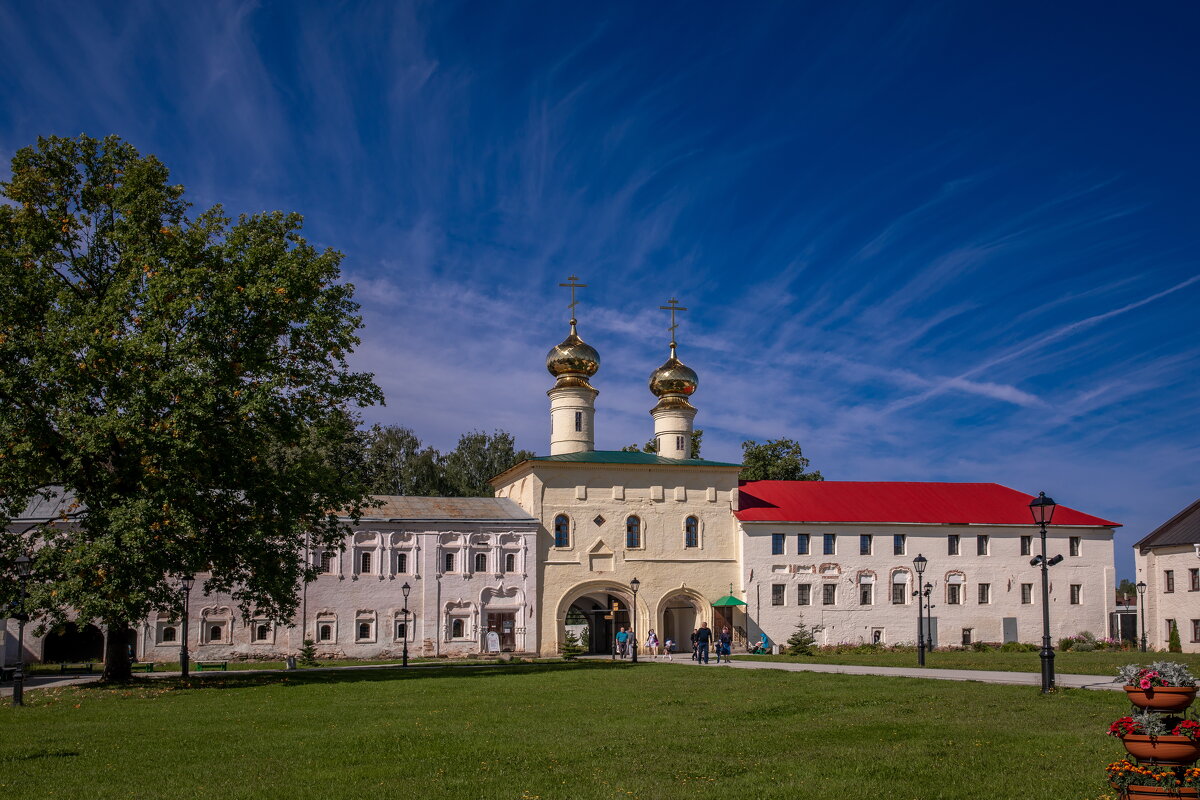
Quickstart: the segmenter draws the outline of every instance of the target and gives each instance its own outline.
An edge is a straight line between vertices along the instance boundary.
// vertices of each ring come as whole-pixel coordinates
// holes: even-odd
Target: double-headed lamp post
[[[1061,562],[1063,558],[1060,554],[1050,559],[1047,554],[1047,527],[1051,522],[1056,506],[1055,502],[1042,491],[1029,505],[1035,524],[1040,525],[1041,554],[1030,561],[1031,566],[1041,566],[1043,626],[1043,638],[1040,652],[1042,685],[1041,690],[1045,694],[1055,689],[1054,660],[1054,653],[1051,646],[1049,612],[1049,591],[1048,568]]]
[[[25,608],[27,582],[32,570],[32,560],[27,556],[22,555],[15,560],[16,574],[18,578],[20,590],[19,601],[16,618],[18,622],[18,636],[17,659],[14,672],[12,702],[13,707],[23,706],[23,697],[24,675],[23,669],[24,659],[23,637],[25,624],[29,618]]]
[[[1147,652],[1147,642],[1145,620],[1145,603],[1144,599],[1147,588],[1147,584],[1143,581],[1139,581],[1136,586],[1138,597],[1139,612],[1141,621],[1140,652]]]
[[[404,605],[402,611],[404,622],[403,649],[402,650],[402,667],[408,667],[408,658],[409,618],[408,599],[411,591],[411,587],[406,581],[401,588],[404,600]]]
[[[631,627],[632,631],[631,636],[633,640],[632,659],[632,663],[638,663],[638,652],[636,628],[637,605],[637,594],[640,587],[640,582],[635,576],[630,583],[630,587],[632,591],[632,600]]]
[[[918,554],[913,563],[916,576],[915,588],[911,594],[917,598],[918,612],[918,662],[920,666],[925,666],[925,640],[924,633],[922,585],[923,577],[928,561],[922,554]]]
[[[189,606],[190,594],[195,582],[195,576],[190,573],[181,576],[181,585],[183,596],[182,634],[180,651],[181,671],[181,677],[186,680],[189,676],[189,654],[188,650],[189,628]]]

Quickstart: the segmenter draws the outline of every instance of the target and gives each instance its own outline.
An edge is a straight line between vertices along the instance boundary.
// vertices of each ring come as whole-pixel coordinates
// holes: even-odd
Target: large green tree
[[[11,520],[44,486],[65,485],[85,510],[74,525],[8,532],[0,546],[0,559],[22,550],[36,558],[30,607],[52,622],[71,610],[108,628],[105,677],[120,680],[130,673],[124,644],[130,625],[154,611],[181,612],[178,575],[208,571],[205,590],[230,592],[245,610],[286,620],[295,608],[298,584],[311,576],[303,545],[337,547],[343,534],[335,509],[356,517],[364,504],[366,487],[354,462],[355,408],[382,400],[370,375],[350,371],[346,361],[361,323],[350,285],[340,282],[340,253],[312,248],[300,235],[300,216],[276,212],[229,219],[219,206],[190,217],[182,186],[170,184],[167,167],[117,138],[79,138],[48,138],[16,152],[0,209],[0,517]]]
[[[474,497],[494,497],[494,490],[488,480],[522,461],[534,457],[533,451],[516,450],[513,435],[501,430],[495,430],[492,434],[476,431],[462,435],[455,449],[446,455],[444,467],[446,480],[453,496]]]
[[[364,436],[366,454],[365,465],[367,472],[366,479],[372,493],[387,495],[432,496],[446,495],[450,491],[445,477],[441,454],[436,449],[424,445],[411,429],[396,425],[383,426],[375,424]]]
[[[753,440],[743,442],[743,468],[739,476],[743,481],[766,480],[807,480],[818,481],[825,480],[819,471],[809,471],[810,460],[803,456],[800,444],[792,439],[782,438],[759,444]]]

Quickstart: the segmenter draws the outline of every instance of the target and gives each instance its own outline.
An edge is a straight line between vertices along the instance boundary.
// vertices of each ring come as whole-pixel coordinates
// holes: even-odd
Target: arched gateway
[[[595,654],[609,654],[613,652],[615,634],[621,627],[633,627],[631,611],[632,605],[632,594],[627,588],[608,582],[591,582],[577,587],[566,594],[559,604],[556,629],[557,646],[562,647],[568,627],[582,640],[586,640],[587,652]]]

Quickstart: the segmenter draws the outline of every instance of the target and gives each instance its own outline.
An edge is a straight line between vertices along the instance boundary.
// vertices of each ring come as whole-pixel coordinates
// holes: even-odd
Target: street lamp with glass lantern
[[[632,591],[631,636],[633,640],[632,659],[632,663],[638,663],[638,647],[636,630],[637,602],[637,594],[640,587],[640,582],[635,576],[630,583],[630,587]]]
[[[1145,620],[1145,604],[1144,599],[1147,588],[1147,584],[1143,581],[1140,581],[1135,585],[1139,596],[1139,610],[1141,622],[1141,626],[1140,649],[1142,653],[1147,651],[1147,642]]]
[[[189,626],[189,606],[190,594],[195,582],[195,576],[189,573],[182,576],[180,581],[183,595],[182,637],[180,650],[181,674],[182,679],[189,679],[189,655],[188,648]]]
[[[920,552],[913,562],[914,568],[917,577],[912,595],[916,597],[918,601],[918,660],[919,666],[925,666],[925,645],[923,611],[922,612],[923,602],[921,591],[922,587],[923,574],[929,561]]]
[[[409,618],[408,599],[411,591],[411,587],[406,581],[401,588],[404,601],[402,612],[404,621],[404,628],[402,656],[402,667],[408,667],[408,658]]]
[[[1042,582],[1043,638],[1040,652],[1042,685],[1041,691],[1046,694],[1055,688],[1054,662],[1054,653],[1051,646],[1049,614],[1048,568],[1062,561],[1063,557],[1059,555],[1050,559],[1047,554],[1047,526],[1051,524],[1056,505],[1052,499],[1046,496],[1044,492],[1040,492],[1038,497],[1031,501],[1029,507],[1035,523],[1040,526],[1041,554],[1030,561],[1032,566],[1040,566]]]
[[[28,620],[28,615],[25,608],[26,600],[27,582],[32,570],[32,560],[27,556],[21,555],[15,561],[15,566],[20,588],[19,601],[16,618],[18,622],[18,633],[17,662],[14,669],[12,703],[14,707],[23,706],[23,698],[24,676],[23,668],[24,660],[23,637],[25,624]]]

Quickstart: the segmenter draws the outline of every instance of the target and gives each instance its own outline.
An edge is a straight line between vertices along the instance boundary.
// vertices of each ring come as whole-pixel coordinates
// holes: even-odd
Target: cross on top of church
[[[671,347],[676,346],[675,336],[675,332],[678,327],[675,316],[677,311],[685,311],[689,309],[679,306],[676,298],[671,298],[666,306],[660,306],[660,310],[670,310],[671,314],[671,324],[669,328],[671,335]]]
[[[560,287],[571,287],[571,302],[569,305],[571,312],[571,324],[575,325],[577,322],[575,310],[578,303],[576,299],[576,288],[587,288],[586,284],[577,283],[578,277],[573,275],[568,277],[568,283],[559,283]]]

